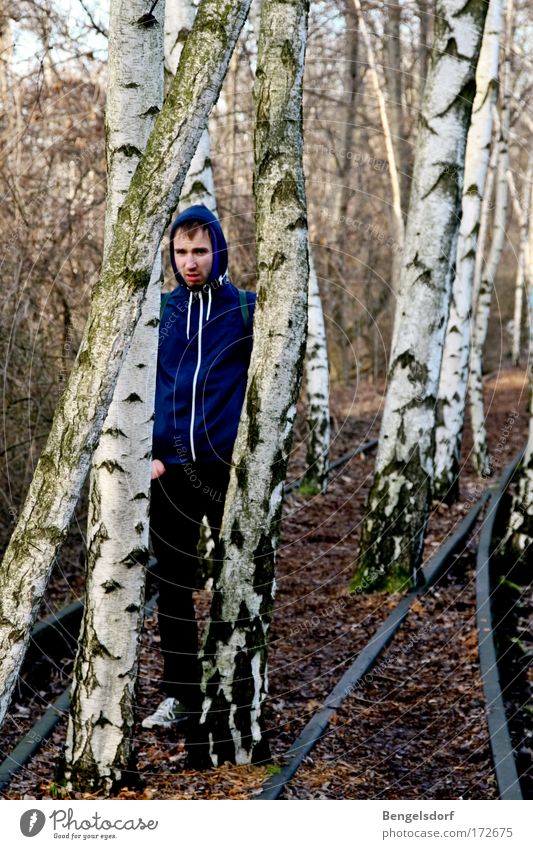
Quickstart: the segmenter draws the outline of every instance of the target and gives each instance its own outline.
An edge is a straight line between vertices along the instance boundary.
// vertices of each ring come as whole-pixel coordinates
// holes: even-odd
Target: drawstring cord
[[[193,296],[192,290],[189,294],[188,308],[187,317],[187,328],[186,333],[188,341],[189,340],[190,334],[190,325],[191,307]]]
[[[193,300],[197,298],[199,302],[198,352],[198,359],[193,379],[192,396],[192,403],[190,427],[190,443],[192,458],[194,462],[196,459],[194,444],[194,428],[196,397],[196,390],[198,377],[201,365],[202,349],[203,298],[203,292],[207,288],[208,298],[206,316],[205,320],[208,321],[210,316],[212,303],[212,286],[210,285],[197,292],[190,291],[189,295],[187,317],[187,338],[189,341],[190,335],[191,309]],[[216,282],[216,288],[219,288],[227,282],[226,275],[221,275]]]
[[[192,404],[190,430],[190,442],[192,458],[194,462],[196,458],[194,444],[194,424],[195,414],[196,392],[197,381],[201,364],[202,348],[202,333],[203,311],[203,297],[200,291],[199,302],[199,315],[198,338],[198,357],[197,364],[193,379],[192,394]]]

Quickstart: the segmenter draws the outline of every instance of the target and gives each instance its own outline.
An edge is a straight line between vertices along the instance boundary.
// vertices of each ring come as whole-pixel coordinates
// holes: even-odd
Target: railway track
[[[31,677],[32,672],[45,658],[47,664],[57,665],[65,655],[74,655],[85,604],[80,600],[68,605],[56,613],[51,614],[36,624],[33,629],[28,650],[22,670],[22,676]],[[70,703],[70,684],[46,709],[41,717],[21,738],[15,747],[0,764],[0,792],[8,786],[12,779],[31,759],[50,736],[58,723],[68,712]],[[365,442],[330,463],[329,470],[331,472],[347,463],[353,458],[373,450],[377,445],[377,440],[373,439]],[[151,613],[157,602],[157,593],[150,596],[145,606],[145,615]],[[285,496],[298,489],[303,480],[299,478],[290,482],[285,489]],[[156,564],[152,560],[147,570],[150,576]]]
[[[404,622],[414,601],[431,587],[444,573],[452,558],[463,549],[472,533],[483,510],[487,507],[481,530],[476,560],[476,591],[478,638],[481,674],[484,688],[490,744],[500,800],[523,800],[504,707],[503,696],[500,686],[491,609],[492,590],[490,576],[493,532],[501,501],[520,459],[521,453],[506,468],[497,485],[485,491],[473,506],[453,535],[447,539],[423,570],[424,584],[404,596],[360,652],[286,753],[283,759],[281,770],[268,778],[256,799],[265,801],[278,800],[306,758],[328,730],[331,720],[346,699],[374,666]]]
[[[518,462],[518,457],[506,470],[497,489],[487,490],[473,506],[456,531],[429,561],[424,570],[424,583],[401,600],[359,654],[284,756],[281,771],[268,778],[257,800],[278,800],[305,759],[327,730],[331,719],[346,697],[371,669],[390,643],[408,615],[412,603],[439,579],[454,556],[463,549],[483,510],[488,505],[483,523],[478,553],[477,594],[480,659],[486,701],[490,740],[500,799],[522,799],[499,686],[490,613],[490,585],[489,578],[492,533],[501,498]],[[31,645],[26,662],[26,671],[44,655],[54,663],[68,651],[73,653],[83,610],[83,602],[76,602],[38,623],[33,630]],[[68,710],[69,704],[69,686],[48,708],[42,717],[20,740],[0,766],[0,790],[5,789],[18,771],[29,762]],[[354,457],[373,450],[378,441],[372,440],[347,453],[329,465],[331,470],[341,467]],[[296,490],[302,481],[296,480],[287,486],[286,493]],[[156,605],[156,595],[147,601],[147,613]]]

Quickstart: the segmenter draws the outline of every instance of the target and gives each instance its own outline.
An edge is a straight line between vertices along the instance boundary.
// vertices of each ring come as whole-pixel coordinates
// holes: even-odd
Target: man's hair
[[[192,238],[195,232],[199,230],[207,234],[212,245],[212,239],[209,225],[202,221],[193,219],[184,222],[177,227],[173,235],[173,240],[179,234],[189,236],[187,237]]]

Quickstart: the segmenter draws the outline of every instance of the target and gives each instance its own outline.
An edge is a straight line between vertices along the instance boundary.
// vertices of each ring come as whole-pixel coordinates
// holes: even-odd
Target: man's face
[[[198,229],[188,233],[178,231],[174,238],[174,252],[177,269],[188,287],[199,286],[207,282],[213,265],[213,257],[211,241],[208,232]]]

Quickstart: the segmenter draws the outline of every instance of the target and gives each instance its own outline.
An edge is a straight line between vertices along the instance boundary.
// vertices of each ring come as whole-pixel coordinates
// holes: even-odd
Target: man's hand
[[[151,480],[157,479],[159,477],[164,474],[166,470],[163,462],[157,459],[153,459],[151,465]]]

